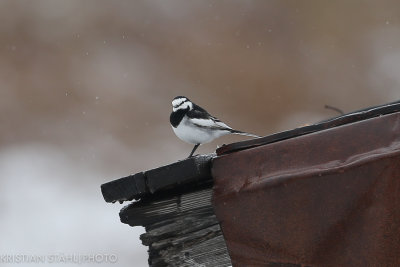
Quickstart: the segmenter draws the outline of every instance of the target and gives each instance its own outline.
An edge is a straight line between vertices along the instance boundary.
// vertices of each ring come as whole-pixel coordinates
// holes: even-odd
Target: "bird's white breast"
[[[216,138],[225,135],[229,133],[229,131],[212,130],[194,125],[185,115],[181,122],[176,128],[172,127],[176,135],[182,140],[189,143],[194,144],[202,144],[210,142]]]

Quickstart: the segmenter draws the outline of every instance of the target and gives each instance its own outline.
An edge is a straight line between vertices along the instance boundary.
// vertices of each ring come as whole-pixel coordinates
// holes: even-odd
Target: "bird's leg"
[[[199,146],[201,144],[196,144],[190,154],[188,158],[192,157],[193,154]]]

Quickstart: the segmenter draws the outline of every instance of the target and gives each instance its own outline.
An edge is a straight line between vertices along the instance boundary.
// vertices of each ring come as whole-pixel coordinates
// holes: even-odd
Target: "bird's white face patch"
[[[172,101],[173,111],[176,111],[180,109],[186,109],[188,106],[190,110],[191,109],[193,108],[193,104],[186,98],[177,98],[179,99],[175,99]]]
[[[185,98],[176,98],[178,99],[174,99],[172,102],[172,106],[174,107],[177,107],[187,100],[189,99]]]

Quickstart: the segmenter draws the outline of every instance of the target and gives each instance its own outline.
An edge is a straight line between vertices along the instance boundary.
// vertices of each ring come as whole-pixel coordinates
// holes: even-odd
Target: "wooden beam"
[[[141,198],[159,192],[177,188],[202,181],[211,180],[210,168],[211,164],[211,160],[216,154],[209,154],[207,155],[200,155],[189,158],[164,166],[118,179],[101,185],[101,191],[106,202],[111,202],[113,203],[117,201],[122,202]]]

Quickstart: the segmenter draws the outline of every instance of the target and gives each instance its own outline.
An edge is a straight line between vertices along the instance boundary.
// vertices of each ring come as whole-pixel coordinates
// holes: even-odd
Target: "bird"
[[[204,109],[194,103],[185,96],[177,96],[172,101],[172,112],[170,115],[170,123],[176,136],[187,143],[194,144],[194,146],[188,158],[192,157],[197,148],[202,144],[208,143],[219,137],[229,134],[236,134],[258,138],[261,136],[233,129],[229,126],[217,118],[211,115]]]

